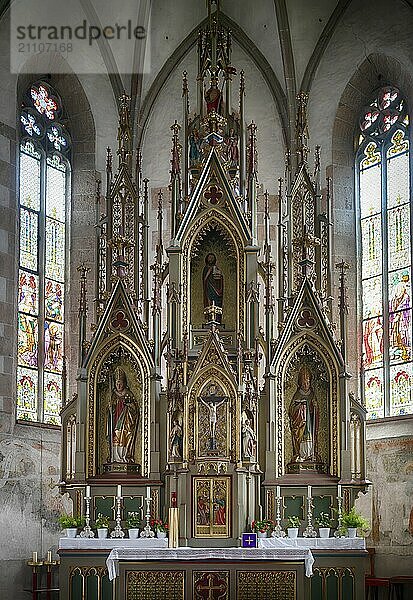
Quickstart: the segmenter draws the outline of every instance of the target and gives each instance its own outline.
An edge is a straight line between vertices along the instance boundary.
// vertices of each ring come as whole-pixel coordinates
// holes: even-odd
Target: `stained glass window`
[[[70,138],[62,121],[64,112],[58,95],[46,83],[38,82],[29,87],[24,97],[19,121],[21,134],[19,169],[20,178],[19,185],[20,248],[18,294],[18,317],[17,419],[28,421],[36,421],[59,425],[63,391],[64,324],[65,312],[64,308],[66,240],[66,211],[70,165]]]
[[[411,219],[410,196],[410,156],[408,124],[406,106],[398,88],[387,86],[378,91],[361,115],[359,145],[357,156],[359,180],[359,204],[360,220],[363,335],[362,340],[362,366],[364,397],[369,419],[413,413],[412,382],[412,322],[411,305],[412,287],[411,258],[412,252],[410,228]]]

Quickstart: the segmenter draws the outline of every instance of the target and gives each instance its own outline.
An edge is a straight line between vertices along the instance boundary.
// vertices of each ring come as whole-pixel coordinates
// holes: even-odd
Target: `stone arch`
[[[350,381],[350,390],[360,397],[360,342],[362,334],[360,312],[361,288],[357,266],[360,253],[356,218],[354,165],[357,136],[358,119],[363,107],[368,104],[374,91],[387,84],[396,85],[401,91],[407,102],[410,110],[413,105],[413,77],[400,61],[391,56],[373,52],[361,64],[348,82],[341,96],[334,121],[332,136],[332,156],[333,162],[331,174],[333,178],[333,204],[335,217],[334,222],[342,222],[339,231],[336,225],[334,234],[335,256],[351,265],[347,278],[349,309],[349,330],[357,344],[349,344],[347,361],[354,378]]]
[[[61,58],[61,73],[49,74],[45,64],[43,74],[38,64],[33,67],[33,73],[21,73],[17,80],[17,110],[19,109],[23,95],[32,82],[42,80],[49,84],[59,95],[64,106],[65,120],[71,135],[72,146],[71,167],[71,193],[67,223],[69,231],[67,271],[65,311],[66,311],[66,322],[77,321],[77,288],[70,283],[78,281],[77,265],[89,257],[95,235],[94,230],[96,171],[96,138],[95,125],[90,103],[79,79],[73,72],[69,72],[67,63]],[[71,331],[71,342],[67,360],[69,381],[75,382],[78,357],[77,330]],[[94,289],[94,272],[91,272],[89,286]],[[73,382],[73,388],[68,391],[70,396],[76,389]],[[17,113],[16,123],[19,117]]]
[[[220,23],[230,30],[233,38],[254,63],[267,84],[276,105],[282,126],[284,144],[287,145],[288,135],[288,127],[287,104],[285,93],[273,69],[263,54],[238,24],[224,13],[220,12]],[[179,45],[160,70],[143,100],[139,113],[136,137],[136,147],[141,146],[146,127],[151,112],[158,96],[165,83],[185,56],[194,46],[197,42],[199,29],[205,27],[208,22],[208,17],[197,25]]]

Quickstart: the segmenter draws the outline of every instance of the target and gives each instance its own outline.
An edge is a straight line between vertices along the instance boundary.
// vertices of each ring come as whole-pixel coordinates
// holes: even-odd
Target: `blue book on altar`
[[[245,548],[256,548],[257,546],[257,534],[255,533],[242,533],[242,547]]]

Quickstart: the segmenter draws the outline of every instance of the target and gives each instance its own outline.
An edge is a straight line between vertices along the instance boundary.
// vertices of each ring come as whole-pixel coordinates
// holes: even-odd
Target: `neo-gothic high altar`
[[[279,180],[278,223],[270,228],[269,195],[259,191],[256,124],[244,122],[245,76],[231,64],[231,37],[218,21],[218,12],[210,12],[209,24],[199,33],[196,99],[192,105],[186,73],[183,78],[183,119],[171,126],[170,198],[159,193],[157,226],[149,221],[150,183],[142,176],[140,151],[134,159],[128,97],[121,96],[116,170],[112,166],[112,155],[108,149],[105,198],[97,190],[96,261],[80,266],[80,358],[77,395],[63,407],[63,491],[70,493],[77,513],[83,513],[86,485],[90,486],[90,519],[105,513],[122,528],[129,512],[145,513],[145,497],[150,487],[152,517],[167,518],[172,496],[176,497],[179,514],[179,545],[218,548],[238,546],[241,533],[250,530],[251,520],[263,517],[275,520],[294,514],[302,519],[311,537],[311,517],[336,509],[339,489],[339,504],[349,509],[360,490],[366,489],[364,462],[364,408],[347,393],[345,264],[332,265],[330,246],[331,229],[329,183],[326,194],[321,195],[319,149],[315,150],[312,169],[308,164],[306,96],[298,96],[295,149],[286,158],[285,177]],[[87,312],[87,272],[94,268],[96,282],[92,337]],[[334,279],[338,284],[339,325],[332,324]],[[156,252],[153,259],[149,242],[151,231],[157,231]],[[312,492],[310,523],[308,519],[308,485]],[[169,212],[170,230],[166,237],[163,220]],[[122,504],[116,504],[117,486],[122,485]],[[258,208],[263,205],[263,226],[258,227]],[[80,564],[91,565],[85,553]],[[339,577],[356,577],[350,570]],[[240,92],[235,103],[235,84]]]

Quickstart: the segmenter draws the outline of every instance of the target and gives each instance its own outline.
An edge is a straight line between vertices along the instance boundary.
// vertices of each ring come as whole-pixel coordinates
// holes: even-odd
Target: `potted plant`
[[[330,534],[331,523],[332,521],[330,516],[328,513],[320,512],[319,516],[316,518],[315,523],[319,530],[319,534],[320,538],[329,538]]]
[[[342,526],[347,532],[348,538],[353,538],[357,537],[357,530],[360,530],[362,534],[366,533],[369,527],[369,523],[361,514],[357,513],[354,505],[349,512],[342,514]]]
[[[152,527],[156,533],[158,538],[163,539],[161,538],[166,538],[168,530],[168,524],[167,522],[162,520],[163,519],[151,519],[150,524],[151,528]]]
[[[138,538],[139,534],[139,529],[141,524],[141,520],[140,513],[136,512],[129,512],[126,522],[126,527],[128,528],[129,538],[134,539]]]
[[[301,522],[300,518],[297,516],[289,516],[288,518],[287,516],[288,524],[287,533],[289,538],[293,538],[294,539],[298,537],[298,533]]]
[[[268,519],[263,519],[265,520],[253,520],[251,524],[252,531],[256,533],[257,533],[259,538],[263,538],[267,537],[267,532],[271,529],[272,523],[272,521]]]
[[[70,516],[72,515],[63,514],[58,518],[58,522],[62,530],[65,530],[66,533],[66,537],[75,538],[77,534],[78,527],[84,526],[85,520],[82,516],[78,517]]]
[[[110,522],[109,517],[106,516],[101,513],[98,513],[97,520],[96,518],[95,525],[97,532],[98,538],[102,539],[107,538],[108,530]]]

